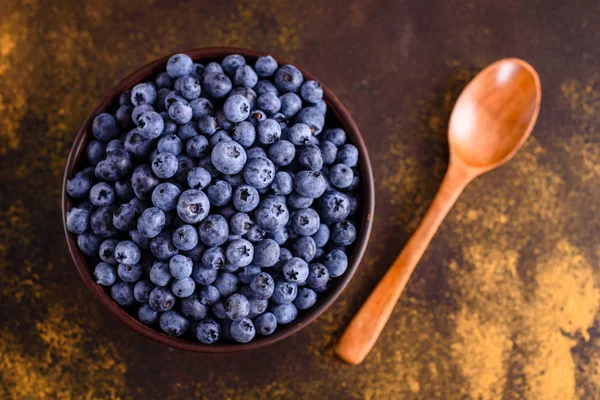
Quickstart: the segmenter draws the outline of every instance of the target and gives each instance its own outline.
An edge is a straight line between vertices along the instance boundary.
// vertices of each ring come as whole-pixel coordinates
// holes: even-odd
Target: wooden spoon
[[[398,257],[350,323],[337,345],[335,350],[340,358],[351,364],[358,364],[362,362],[375,343],[387,321],[409,278],[441,223],[467,184],[476,177],[499,166],[511,158],[528,138],[537,118],[541,100],[541,87],[538,75],[534,68],[523,60],[508,57],[493,63],[477,75],[462,92],[455,105],[450,118],[448,131],[450,154],[449,166],[438,192],[422,221]]]

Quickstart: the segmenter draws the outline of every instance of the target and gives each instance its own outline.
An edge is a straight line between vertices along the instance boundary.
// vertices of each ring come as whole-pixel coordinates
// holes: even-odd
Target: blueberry
[[[144,138],[149,139],[154,139],[159,137],[163,133],[164,127],[164,120],[157,112],[153,111],[146,111],[139,116],[136,120],[137,130]]]
[[[328,281],[330,277],[329,272],[325,265],[318,263],[309,265],[309,273],[308,277],[307,282],[310,287],[323,287]]]
[[[305,107],[300,110],[295,117],[295,121],[298,123],[304,123],[309,126],[313,135],[318,135],[323,128],[325,119],[323,114],[319,110],[314,107]]]
[[[323,166],[323,161],[321,152],[319,147],[313,144],[309,144],[300,147],[298,151],[298,163],[303,167],[309,170],[314,171],[320,171]]]
[[[112,286],[115,282],[117,278],[117,274],[115,268],[111,265],[105,262],[101,262],[96,265],[93,275],[97,284],[104,286]]]
[[[118,243],[114,250],[115,259],[118,263],[130,266],[137,264],[140,260],[141,256],[141,252],[138,246],[134,242],[126,240]]]
[[[123,150],[116,150],[109,153],[106,159],[99,162],[95,168],[95,175],[99,178],[108,181],[115,181],[124,178],[130,172],[132,164],[129,154]],[[69,186],[71,182],[67,181],[67,190],[72,197],[82,197],[80,196],[75,196],[69,192]]]
[[[153,148],[153,141],[144,137],[140,133],[138,128],[132,130],[126,135],[124,143],[124,148],[133,158],[137,159],[141,159],[147,157],[151,152]]]
[[[329,179],[331,184],[335,187],[341,189],[347,188],[351,185],[353,180],[354,174],[351,168],[344,164],[339,163],[332,166],[329,171]]]
[[[350,202],[350,213],[348,214],[352,215],[356,214],[359,210],[359,201],[355,193],[348,193],[348,198]]]
[[[258,77],[256,73],[249,65],[243,65],[238,67],[235,71],[234,82],[236,86],[241,86],[249,88],[253,88],[258,82]]]
[[[167,179],[172,177],[176,174],[178,167],[178,160],[176,156],[170,153],[165,152],[157,154],[154,158],[152,162],[152,170],[157,177],[163,179]],[[156,190],[155,188],[153,195]]]
[[[231,138],[230,133],[222,129],[217,131],[214,135],[210,136],[209,141],[210,147],[214,148],[218,143],[225,141],[231,141]]]
[[[280,104],[281,102],[280,112],[288,118],[292,118],[301,110],[302,106],[302,101],[299,96],[294,93],[286,93],[280,97]]]
[[[157,236],[150,240],[150,249],[155,258],[159,260],[167,260],[178,253],[177,248],[173,244],[171,240],[171,234],[168,232],[162,232]]]
[[[231,218],[229,222],[230,233],[238,235],[242,235],[246,234],[253,225],[253,223],[248,214],[242,212],[234,214]]]
[[[138,310],[138,320],[144,324],[147,325],[151,325],[155,323],[158,319],[159,315],[159,313],[152,309],[149,304],[143,304]]]
[[[312,135],[311,130],[309,126],[303,123],[294,124],[289,130],[288,136],[291,143],[297,146],[300,146],[308,144]]]
[[[131,178],[132,182],[132,186],[136,197],[142,200],[147,200],[151,198],[151,195],[154,189],[158,184],[159,182],[152,172],[152,168],[147,165],[139,165],[134,171]]]
[[[305,208],[293,212],[290,219],[291,223],[291,228],[298,234],[304,236],[310,236],[314,234],[318,229],[320,225],[320,218],[318,214],[314,209],[310,208]]]
[[[181,192],[180,190],[176,185],[169,182],[165,182],[158,185],[153,191],[151,198],[153,205],[157,208],[163,211],[169,211],[174,210],[177,206],[178,199]]]
[[[167,120],[171,120],[168,117],[168,113],[165,105],[165,101],[167,97],[172,91],[171,89],[167,88],[160,88],[157,92],[157,96],[156,103],[154,107],[155,111],[158,111],[163,119],[164,122],[166,123]],[[166,116],[167,118],[164,117]]]
[[[239,185],[235,190],[232,195],[232,200],[234,207],[238,210],[242,212],[249,212],[253,210],[258,206],[260,199],[259,195],[257,191],[254,187],[247,185]]]
[[[149,296],[151,291],[155,288],[154,284],[148,280],[141,280],[135,284],[133,291],[134,297],[138,302],[145,303],[149,300]]]
[[[278,122],[272,119],[266,119],[259,122],[257,129],[257,138],[259,143],[263,145],[267,145],[271,144],[280,139],[281,135],[281,127]]]
[[[249,318],[254,318],[262,314],[267,310],[268,306],[269,303],[267,299],[261,299],[254,297],[253,298],[249,298],[250,308],[248,315]]]
[[[241,95],[247,99],[250,105],[250,109],[254,109],[256,105],[257,95],[255,91],[251,88],[247,87],[241,87],[239,86],[235,88],[230,92],[230,96],[237,95]]]
[[[293,180],[291,176],[288,172],[282,171],[278,171],[275,176],[274,180],[270,187],[275,195],[281,195],[285,196],[291,193],[293,189]]]
[[[359,157],[357,148],[351,144],[345,144],[340,148],[338,152],[337,159],[340,163],[344,164],[350,167],[355,167],[358,162],[358,157]]]
[[[92,125],[92,132],[95,137],[100,140],[107,141],[118,137],[119,133],[119,129],[118,125],[116,121],[112,115],[107,113],[102,113],[94,118]]]
[[[312,80],[308,80],[310,81],[305,81],[302,85],[300,89],[300,93],[302,97],[306,102],[314,104],[318,103],[322,100],[323,96],[323,90],[319,82]]]
[[[281,113],[276,113],[272,115],[271,118],[272,119],[279,123],[280,127],[282,130],[282,136],[283,134],[283,130],[288,127],[287,126],[289,122],[288,118],[284,115]]]
[[[221,320],[225,320],[229,322],[230,322],[225,311],[224,307],[223,302],[217,302],[216,304],[211,307],[211,310],[216,317]],[[225,321],[220,321],[223,322]]]
[[[190,106],[192,109],[192,115],[194,120],[198,120],[201,116],[210,115],[214,115],[214,108],[212,104],[208,99],[200,97],[200,98],[195,99],[190,102]]]
[[[204,267],[208,268],[217,269],[221,269],[225,264],[225,257],[226,259],[225,251],[220,247],[212,247],[207,249],[204,253],[202,257],[202,262]]]
[[[347,220],[343,220],[334,224],[331,229],[331,240],[336,244],[342,246],[347,246],[351,244],[355,241],[357,234],[356,228],[352,223]]]
[[[232,85],[231,81],[227,75],[220,73],[211,73],[205,75],[203,79],[203,86],[206,90],[207,94],[212,98],[216,99],[220,99],[226,96],[232,89]]]
[[[280,252],[280,246],[275,240],[271,239],[264,239],[258,243],[255,247],[253,263],[260,267],[270,267],[276,264],[279,258]]]
[[[155,86],[151,83],[147,82],[143,82],[136,85],[132,88],[130,100],[133,105],[136,106],[147,104],[152,105],[156,103],[157,98],[157,94]]]
[[[228,239],[229,231],[227,221],[220,215],[213,214],[205,218],[200,224],[198,228],[200,240],[207,246],[218,246],[224,243]]]
[[[250,287],[255,294],[257,298],[264,300],[269,299],[273,295],[275,288],[275,283],[271,275],[265,272],[261,272],[253,277],[250,283]]]
[[[275,280],[275,288],[273,294],[270,299],[277,304],[288,304],[292,302],[297,296],[298,288],[296,284],[285,280]]]
[[[246,151],[247,155],[247,159],[249,160],[252,158],[267,158],[267,156],[265,152],[262,148],[258,147],[252,147]]]
[[[343,193],[333,190],[329,190],[319,199],[318,208],[321,215],[326,222],[338,222],[344,220],[350,213],[350,202],[348,196]]]
[[[171,76],[166,72],[161,72],[156,76],[155,80],[155,84],[158,89],[165,88],[172,89],[173,87],[174,82]]]
[[[266,232],[272,232],[283,228],[289,222],[289,212],[285,204],[272,197],[268,197],[263,201],[261,202],[257,208],[255,215],[256,217],[256,221]]]
[[[188,330],[189,326],[189,321],[178,313],[175,311],[171,310],[165,312],[160,315],[159,319],[159,323],[161,330],[170,336],[176,337],[180,336]]]
[[[151,207],[144,210],[139,218],[137,222],[137,229],[140,233],[148,238],[153,238],[157,236],[163,229],[166,224],[166,220],[165,213],[160,208],[156,207]]]
[[[205,194],[201,190],[195,189],[190,189],[185,191],[180,195],[177,206],[177,214],[184,222],[192,224],[198,223],[204,219],[208,215],[210,208],[209,200]]]
[[[308,265],[305,260],[297,257],[293,257],[284,263],[282,269],[283,276],[285,280],[291,283],[300,284],[300,285],[306,282],[309,274],[309,269]]]
[[[130,180],[126,179],[124,180],[115,182],[115,189],[116,195],[119,199],[124,201],[128,201],[136,197]]]
[[[261,122],[267,119],[266,115],[263,111],[259,110],[252,110],[248,119],[248,121],[256,127]]]
[[[281,304],[279,305],[275,305],[272,307],[272,311],[276,318],[278,325],[283,325],[291,323],[292,321],[296,319],[298,314],[298,310],[294,304]]]
[[[252,322],[249,318],[242,318],[244,319],[233,321],[231,324],[230,333],[234,340],[241,343],[246,343],[252,340],[256,333],[255,328]]]
[[[301,171],[295,175],[294,182],[294,187],[297,193],[305,197],[314,198],[318,198],[323,195],[326,189],[326,184],[325,180],[323,176],[320,172],[306,171]]]
[[[193,249],[198,245],[199,239],[198,234],[196,230],[193,226],[184,224],[175,230],[172,235],[172,241],[175,247],[183,251],[189,251]],[[190,265],[190,272],[191,270],[191,263]]]
[[[307,262],[311,262],[315,258],[317,247],[313,238],[309,236],[304,236],[297,239],[292,243],[291,248],[292,252],[294,256],[302,259]]]
[[[226,140],[218,143],[213,149],[211,155],[211,159],[214,166],[219,172],[229,175],[235,174],[239,172],[243,169],[247,159],[245,150],[243,148],[240,144],[231,140]]]
[[[276,330],[277,326],[277,319],[274,314],[270,312],[265,312],[267,313],[262,314],[255,318],[254,322],[256,330],[259,335],[267,336],[272,334]]]
[[[207,155],[208,149],[208,141],[205,137],[201,135],[197,135],[187,140],[186,145],[186,151],[189,156],[197,158],[203,157]]]
[[[323,163],[326,165],[330,165],[334,163],[337,157],[337,148],[332,142],[328,141],[322,141],[319,146],[320,147]]]
[[[335,278],[341,276],[346,270],[348,266],[348,260],[347,256],[343,251],[338,249],[334,249],[325,256],[322,263],[327,267],[330,277]]]
[[[136,223],[137,213],[136,207],[127,203],[123,203],[113,214],[113,225],[118,229],[122,231],[128,231],[136,227],[137,221]]]
[[[217,279],[218,275],[218,270],[211,268],[206,268],[202,267],[198,264],[195,264],[192,273],[191,277],[197,285],[204,286],[210,285]]]
[[[126,282],[132,283],[136,282],[141,278],[142,274],[142,268],[139,264],[127,265],[123,264],[119,264],[117,271],[120,279]]]
[[[273,93],[271,94],[279,95],[279,91],[278,90],[270,81],[266,80],[259,80],[254,88],[254,93],[255,91],[256,95],[260,96],[267,93]]]
[[[170,270],[169,264],[165,262],[157,261],[152,266],[149,271],[149,278],[151,282],[158,286],[166,286],[170,281],[172,277]]]
[[[131,90],[126,90],[120,95],[119,100],[119,105],[131,105],[131,99],[130,101],[131,94]]]
[[[129,235],[132,240],[133,241],[142,249],[146,250],[150,248],[150,239],[144,236],[135,229],[131,229],[133,230],[129,230]]]
[[[103,241],[100,245],[98,252],[101,260],[107,263],[112,264],[116,264],[117,262],[115,258],[115,248],[119,241],[115,239],[108,239]]]
[[[317,295],[313,289],[307,288],[302,288],[294,302],[294,305],[300,310],[305,310],[311,308],[316,303],[317,299]]]
[[[229,297],[224,304],[225,311],[227,315],[231,320],[236,321],[240,320],[244,318],[248,315],[250,309],[250,305],[248,299],[243,294],[235,293]]]
[[[195,327],[194,332],[197,338],[201,343],[208,344],[212,344],[216,342],[220,339],[221,335],[221,329],[219,324],[213,319],[207,318],[199,322]]]
[[[104,159],[106,155],[106,143],[96,139],[90,141],[86,147],[86,157],[89,163],[94,166]]]
[[[300,87],[303,81],[303,77],[301,72],[295,67],[291,65],[285,65],[280,67],[279,67],[275,73],[274,82],[275,86],[282,92],[296,92]]]
[[[289,237],[289,236],[288,232],[286,228],[284,228],[271,232],[269,232],[267,236],[268,238],[272,239],[281,246],[281,245],[285,244]]]
[[[244,239],[238,239],[230,242],[226,249],[226,258],[229,263],[237,267],[244,267],[248,265],[252,262],[254,255],[254,246],[248,241]]]
[[[218,290],[222,297],[227,297],[233,294],[238,290],[239,280],[234,274],[228,272],[220,273],[214,282],[214,285]]]
[[[253,145],[256,137],[256,131],[254,126],[250,122],[246,121],[242,121],[235,126],[232,131],[231,138],[237,142],[245,148],[247,148]]]
[[[192,259],[183,255],[174,255],[169,262],[169,270],[171,275],[176,279],[182,279],[190,277],[192,272],[193,265]]]
[[[184,54],[173,54],[169,59],[166,66],[166,71],[168,75],[172,78],[177,78],[184,75],[187,75],[193,72],[193,61],[188,55]]]
[[[174,280],[171,285],[172,292],[179,298],[184,298],[192,295],[195,289],[195,283],[193,279],[189,277],[186,278]]]
[[[183,315],[191,320],[200,320],[205,318],[208,313],[208,309],[205,304],[202,303],[197,295],[193,294],[185,298],[180,301],[180,310]]]
[[[318,247],[324,247],[327,243],[329,241],[330,235],[330,230],[328,226],[324,224],[320,224],[319,228],[318,229],[315,234],[312,235],[313,240],[315,241],[315,245]]]
[[[220,64],[215,62],[211,62],[205,66],[204,73],[204,75],[206,75],[210,73],[224,73],[224,71]]]
[[[74,207],[69,211],[67,212],[66,219],[66,226],[68,231],[75,234],[82,234],[89,228],[90,211],[80,208]]]
[[[175,83],[175,88],[186,100],[191,101],[198,98],[201,93],[201,87],[199,79],[195,77],[188,75],[180,76]]]
[[[268,114],[272,114],[276,113],[280,110],[281,106],[281,101],[277,94],[278,93],[268,92],[259,96],[257,100],[257,107]]]
[[[255,276],[261,272],[261,268],[255,265],[251,264],[249,265],[241,268],[237,271],[237,275],[240,281],[245,284],[250,284],[250,283]]]
[[[163,136],[173,135],[177,133],[178,129],[178,125],[170,118],[168,112],[161,112],[160,114],[164,121],[164,125]]]
[[[196,125],[192,122],[188,122],[188,123],[181,125],[178,126],[176,134],[180,139],[182,142],[186,142],[186,143],[193,138],[198,136],[198,132],[196,128]]]
[[[213,305],[218,302],[220,298],[220,294],[217,288],[213,285],[209,285],[204,287],[199,291],[198,298],[201,304],[208,305]]]
[[[121,306],[127,306],[131,305],[135,303],[135,299],[133,295],[133,288],[131,284],[123,281],[119,281],[111,286],[111,296],[114,301]]]
[[[209,172],[204,168],[200,167],[196,167],[189,170],[187,177],[187,183],[190,188],[195,189],[202,189],[206,187],[210,184],[211,180],[211,176]]]
[[[243,174],[245,182],[257,189],[262,189],[268,187],[273,182],[275,175],[275,168],[272,161],[263,157],[255,157],[247,161],[243,171]]]
[[[266,56],[261,56],[256,60],[254,68],[258,76],[263,77],[270,77],[274,75],[278,67],[277,62],[272,56],[268,55]]]
[[[207,195],[211,204],[218,206],[223,206],[230,202],[232,195],[232,190],[231,185],[227,182],[222,180],[218,180],[213,183],[207,188]]]
[[[293,161],[296,151],[293,144],[286,140],[282,140],[276,142],[271,145],[268,151],[269,159],[276,165],[281,166],[285,166],[289,164]]]
[[[129,129],[133,127],[134,123],[132,117],[132,113],[134,108],[130,105],[121,105],[115,113],[115,119],[119,127],[123,129]]]
[[[238,68],[238,67],[242,66],[246,64],[245,58],[238,54],[232,54],[225,57],[221,62],[221,66],[224,72],[231,76],[233,76]]]
[[[98,237],[104,239],[116,236],[117,230],[113,224],[112,217],[113,213],[113,209],[108,207],[100,207],[94,211],[91,215],[90,220],[90,226],[93,233]]]
[[[360,179],[358,170],[356,168],[352,168],[353,174],[352,183],[351,181],[350,185],[345,188],[346,191],[355,191],[359,187],[361,182]]]
[[[70,197],[75,198],[82,198],[87,196],[92,186],[92,178],[91,174],[87,173],[81,171],[76,173],[73,177],[67,179],[66,190]]]
[[[188,102],[175,101],[168,109],[169,116],[172,120],[178,124],[186,124],[191,121],[192,117],[192,110]]]

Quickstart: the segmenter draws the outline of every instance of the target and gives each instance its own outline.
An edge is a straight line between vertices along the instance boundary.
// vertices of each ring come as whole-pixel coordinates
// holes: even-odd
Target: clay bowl
[[[280,327],[270,336],[258,336],[248,344],[230,343],[222,343],[211,345],[184,339],[171,337],[141,323],[112,300],[102,287],[95,283],[91,266],[87,262],[86,257],[78,248],[75,235],[64,229],[68,248],[75,265],[85,285],[94,295],[112,314],[129,328],[140,334],[167,346],[190,351],[210,353],[226,353],[260,348],[282,340],[301,330],[323,313],[338,297],[352,278],[364,254],[372,227],[374,207],[374,183],[371,166],[366,146],[357,126],[344,106],[326,86],[322,85],[328,109],[326,126],[340,126],[346,131],[350,141],[358,148],[360,156],[359,166],[361,175],[362,189],[361,211],[358,217],[361,221],[356,242],[352,245],[348,268],[343,276],[335,279],[329,290],[321,295],[317,303],[310,309],[301,313],[294,323]],[[65,190],[67,176],[71,176],[78,168],[87,143],[91,136],[91,126],[95,116],[107,110],[113,110],[121,93],[164,69],[169,56],[165,56],[142,67],[124,79],[108,92],[90,113],[77,133],[68,158],[63,179],[62,203],[63,223],[66,223],[66,213],[71,207],[71,201]],[[229,54],[237,53],[243,55],[248,61],[253,63],[257,57],[268,54],[262,52],[236,48],[202,48],[183,51],[196,61],[205,63],[214,60],[219,60]],[[318,80],[305,70],[301,70],[306,79]],[[288,63],[282,59],[276,59],[280,65]]]

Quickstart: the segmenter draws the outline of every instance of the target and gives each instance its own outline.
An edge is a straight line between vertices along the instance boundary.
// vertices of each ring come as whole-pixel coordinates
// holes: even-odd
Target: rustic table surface
[[[567,399],[600,397],[600,212],[600,46],[600,8],[596,1],[475,1],[471,0],[306,2],[296,1],[80,1],[2,0],[0,10],[0,399],[208,398],[455,399]],[[153,59],[185,48],[228,45],[264,50],[292,60],[322,79],[348,107],[361,129],[370,152],[376,180],[377,202],[373,238],[358,272],[339,300],[317,321],[294,337],[259,351],[230,355],[204,355],[171,350],[127,330],[84,289],[69,257],[63,237],[59,198],[63,169],[74,134],[98,99],[125,75]],[[525,58],[540,72],[543,90],[542,108],[536,128],[522,151],[506,166],[475,181],[465,191],[432,242],[373,352],[361,366],[345,365],[333,355],[332,344],[415,228],[439,185],[447,163],[446,122],[457,95],[478,70],[497,59],[509,56]]]

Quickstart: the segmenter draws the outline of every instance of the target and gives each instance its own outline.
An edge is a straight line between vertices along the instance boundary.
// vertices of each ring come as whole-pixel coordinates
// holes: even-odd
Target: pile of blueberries
[[[279,325],[291,324],[301,311],[314,307],[318,297],[347,269],[350,246],[358,235],[352,219],[358,216],[360,197],[357,147],[348,142],[345,131],[337,127],[325,128],[327,108],[319,82],[304,79],[302,73],[292,65],[280,65],[270,56],[259,57],[252,67],[243,56],[234,54],[203,66],[184,54],[175,54],[168,60],[165,71],[123,93],[113,112],[96,115],[81,170],[68,179],[66,189],[74,204],[66,217],[66,228],[76,235],[78,246],[94,267],[94,279],[108,291],[114,301],[148,326],[158,327],[168,335],[194,338],[207,345],[220,341],[250,342],[256,335],[271,335]]]

